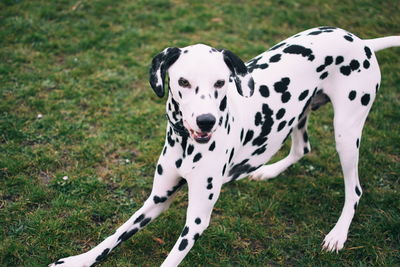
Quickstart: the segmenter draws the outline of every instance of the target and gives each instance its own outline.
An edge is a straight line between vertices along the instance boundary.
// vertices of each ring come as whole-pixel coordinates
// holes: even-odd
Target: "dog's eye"
[[[217,80],[219,81],[215,82],[214,87],[217,88],[222,88],[224,86],[225,82],[224,80]]]
[[[186,88],[190,88],[191,86],[189,82],[187,82],[189,81],[183,78],[180,78],[178,81],[179,86]]]

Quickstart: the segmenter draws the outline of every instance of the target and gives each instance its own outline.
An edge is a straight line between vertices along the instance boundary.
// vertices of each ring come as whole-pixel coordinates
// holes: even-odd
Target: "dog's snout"
[[[196,118],[196,122],[198,126],[203,132],[207,132],[211,131],[216,121],[216,120],[215,116],[209,113],[207,114],[203,114],[199,116]]]

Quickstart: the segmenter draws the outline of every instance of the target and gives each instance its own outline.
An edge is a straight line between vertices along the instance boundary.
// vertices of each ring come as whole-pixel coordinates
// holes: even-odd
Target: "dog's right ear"
[[[232,52],[228,50],[222,50],[223,56],[224,61],[228,67],[231,71],[231,74],[235,82],[237,90],[239,94],[245,97],[249,97],[253,95],[254,89],[254,81],[245,64],[239,57]]]
[[[181,49],[175,47],[167,48],[153,58],[152,63],[150,70],[150,77],[149,82],[154,91],[160,98],[164,96],[165,92],[165,85],[164,87],[166,73],[169,68],[179,57],[181,53]]]

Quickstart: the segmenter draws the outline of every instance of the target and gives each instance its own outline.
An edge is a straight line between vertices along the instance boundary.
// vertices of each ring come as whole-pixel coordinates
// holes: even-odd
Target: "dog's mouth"
[[[191,137],[197,142],[200,143],[206,143],[211,139],[212,133],[210,132],[198,132],[191,129],[189,129]]]
[[[208,132],[201,132],[193,130],[185,120],[184,122],[184,126],[189,132],[192,139],[199,143],[203,144],[208,142],[211,138],[213,133],[212,131]]]

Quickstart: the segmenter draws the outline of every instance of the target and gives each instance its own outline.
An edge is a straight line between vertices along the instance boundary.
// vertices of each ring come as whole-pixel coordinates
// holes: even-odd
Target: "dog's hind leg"
[[[213,208],[219,196],[222,183],[222,179],[209,176],[205,173],[204,173],[188,179],[188,196],[189,200],[188,205],[185,225],[181,234],[173,248],[161,266],[164,267],[175,267],[180,263],[209,224]]]
[[[284,171],[290,166],[298,161],[306,154],[310,152],[311,147],[309,141],[307,130],[308,117],[309,111],[308,111],[294,128],[291,134],[291,138],[292,142],[290,151],[288,155],[283,159],[272,164],[263,165],[251,174],[250,179],[257,180],[265,180],[274,178]]]
[[[323,244],[323,249],[330,251],[337,251],[342,249],[347,238],[348,231],[361,195],[362,191],[359,180],[358,172],[359,149],[361,138],[362,130],[369,111],[375,96],[375,83],[363,83],[358,80],[353,83],[346,82],[346,85],[336,89],[334,94],[330,95],[334,109],[334,124],[336,147],[339,156],[344,178],[345,192],[345,202],[340,216],[336,224],[325,238]],[[351,90],[355,88],[362,88],[362,90]]]
[[[160,157],[155,173],[152,191],[149,198],[145,201],[143,206],[137,211],[121,226],[114,233],[88,252],[82,254],[62,259],[48,266],[63,267],[88,267],[104,259],[114,248],[145,227],[149,223],[159,216],[162,212],[168,208],[177,190],[186,183],[186,180],[178,176],[175,166],[167,159],[171,157],[167,152],[165,156]]]

